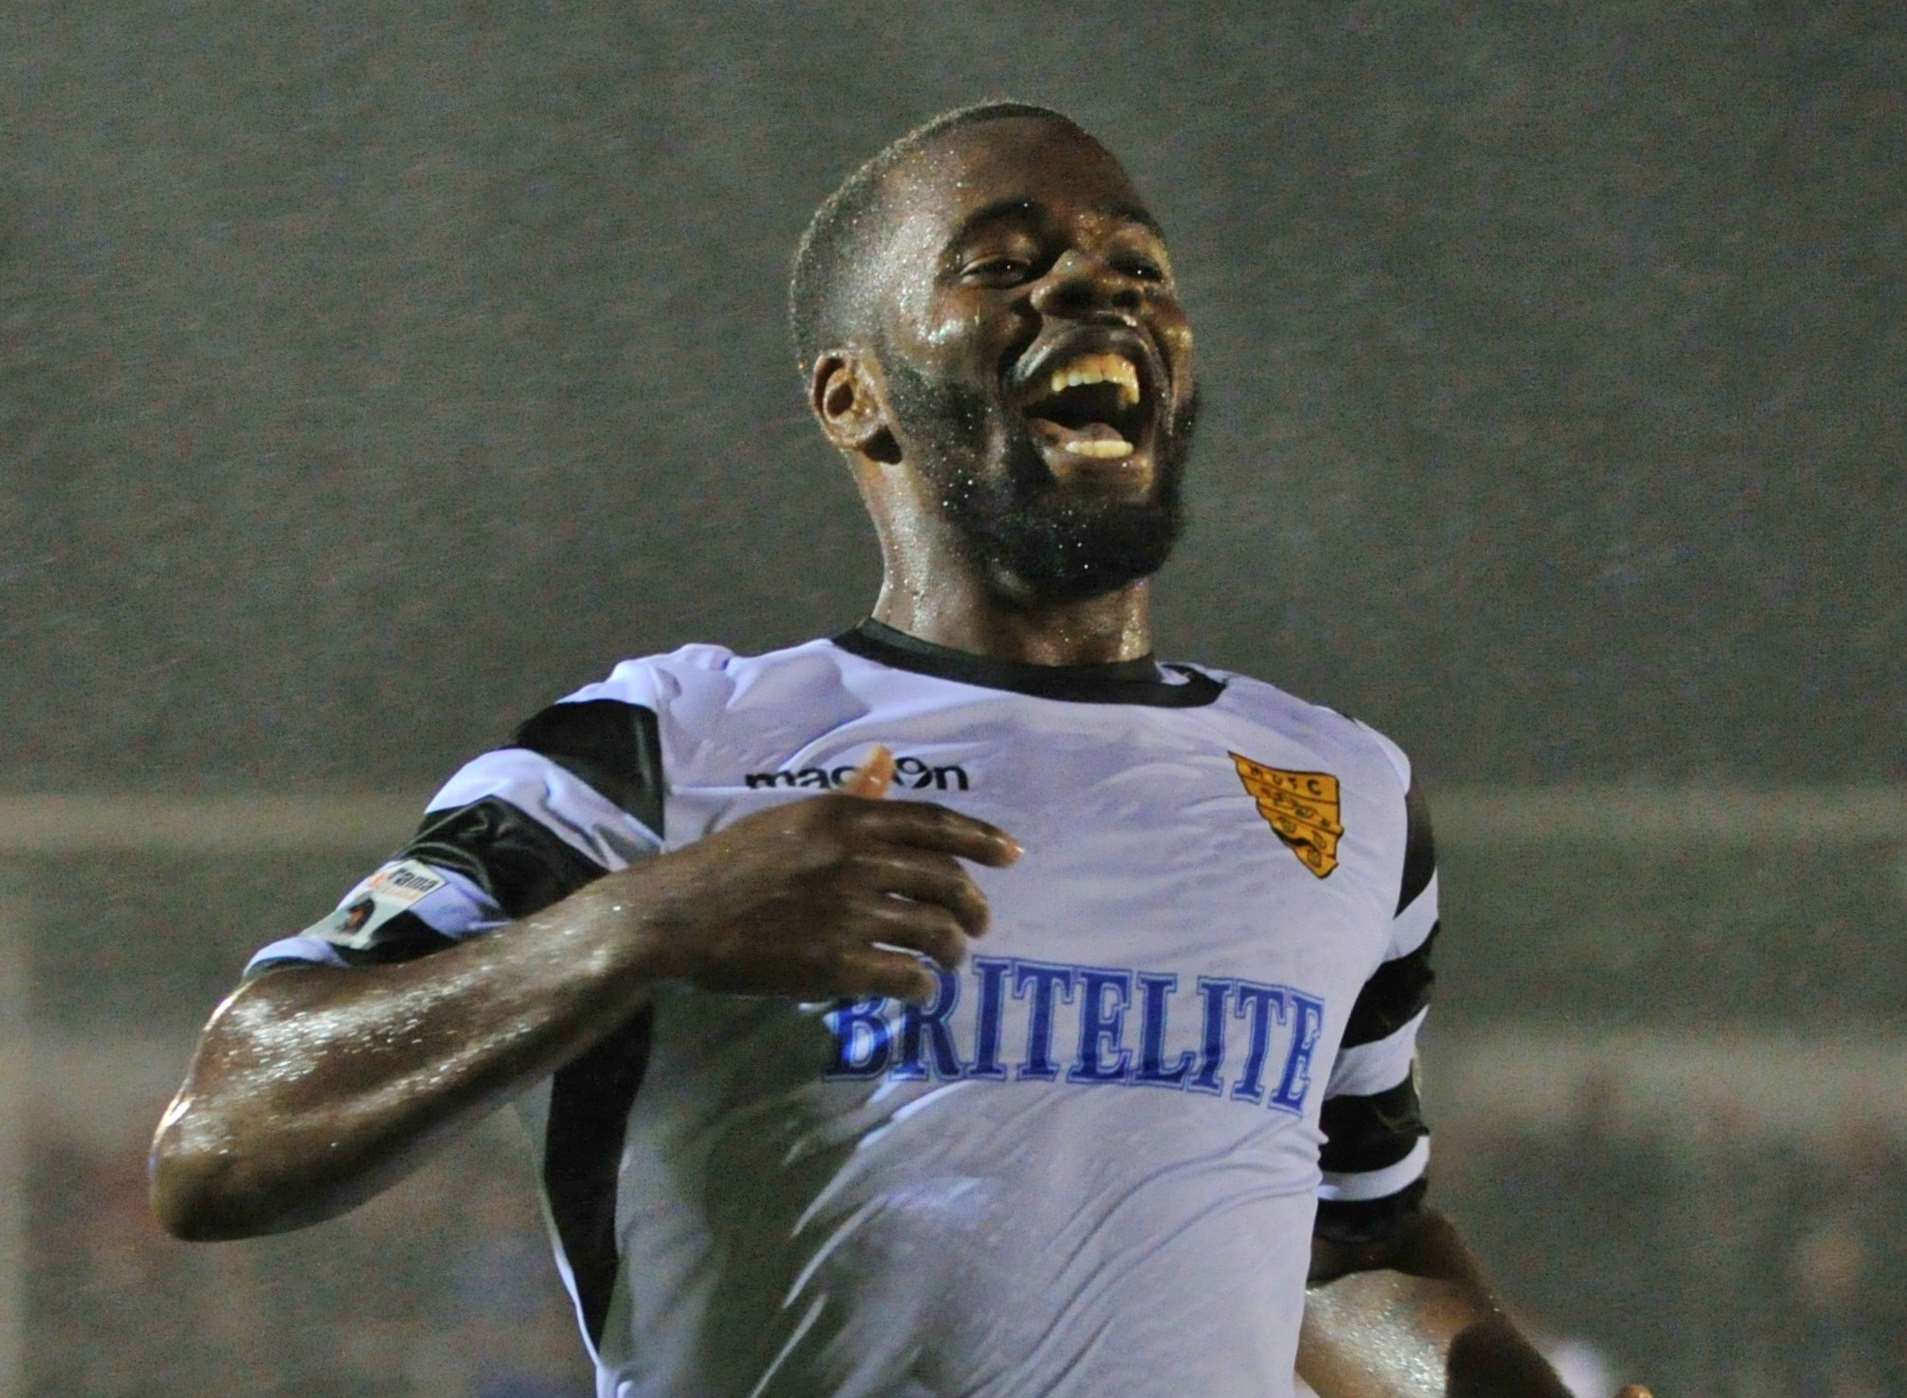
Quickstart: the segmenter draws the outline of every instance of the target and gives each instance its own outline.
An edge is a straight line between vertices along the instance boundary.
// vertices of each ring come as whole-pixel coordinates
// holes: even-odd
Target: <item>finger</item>
[[[856,879],[867,892],[897,895],[946,908],[968,936],[983,936],[990,920],[987,899],[963,866],[951,856],[892,846],[863,853],[856,858]]]
[[[884,995],[925,1006],[939,995],[939,980],[931,967],[904,953],[883,951],[870,947],[842,953],[829,992],[840,995]]]
[[[884,744],[878,744],[871,755],[836,789],[839,794],[869,798],[882,798],[889,788],[895,769],[895,760],[890,749]]]
[[[893,800],[854,807],[854,816],[868,832],[887,842],[959,856],[993,867],[1003,867],[1018,861],[1024,849],[1014,837],[992,824],[935,803]]]
[[[1651,1391],[1643,1385],[1632,1384],[1623,1386],[1615,1398],[1653,1398]]]
[[[912,949],[924,954],[946,969],[957,969],[967,957],[967,937],[957,920],[948,910],[936,904],[912,902],[890,897],[871,897],[856,903],[853,930],[868,940]]]

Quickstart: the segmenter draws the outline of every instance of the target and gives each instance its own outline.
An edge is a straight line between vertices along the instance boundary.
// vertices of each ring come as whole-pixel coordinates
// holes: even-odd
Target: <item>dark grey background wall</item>
[[[862,156],[925,115],[991,94],[1060,105],[1107,139],[1168,223],[1199,336],[1208,401],[1188,544],[1159,586],[1162,651],[1248,670],[1381,724],[1441,780],[1620,778],[1853,781],[1901,777],[1907,553],[1901,546],[1907,286],[1907,7],[1887,3],[1152,5],[156,5],[115,2],[11,6],[0,74],[0,373],[0,693],[8,728],[0,779],[14,789],[430,786],[529,712],[630,656],[702,638],[760,650],[853,622],[872,598],[876,560],[854,496],[803,410],[782,321],[787,258],[814,205]]]

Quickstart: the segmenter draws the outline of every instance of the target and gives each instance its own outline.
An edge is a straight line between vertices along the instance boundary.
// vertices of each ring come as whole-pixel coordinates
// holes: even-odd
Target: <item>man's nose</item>
[[[1100,259],[1074,248],[1058,258],[1032,296],[1034,307],[1046,314],[1078,316],[1087,311],[1107,306],[1127,313],[1136,313],[1142,302],[1143,293],[1139,281]]]

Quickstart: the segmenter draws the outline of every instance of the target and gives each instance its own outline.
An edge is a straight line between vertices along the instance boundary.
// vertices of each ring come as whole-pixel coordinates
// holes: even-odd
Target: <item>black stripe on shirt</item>
[[[648,1064],[653,1016],[646,1008],[553,1076],[544,1144],[542,1177],[554,1226],[575,1286],[577,1302],[591,1346],[599,1350],[620,1264],[616,1220],[617,1189],[628,1119]],[[513,745],[531,750],[560,765],[640,821],[659,839],[664,835],[664,775],[656,714],[647,708],[611,699],[551,705],[517,729]]]
[[[1421,1177],[1396,1194],[1373,1200],[1355,1201],[1319,1201],[1313,1232],[1336,1243],[1354,1244],[1377,1242],[1391,1237],[1411,1216],[1420,1212],[1429,1183],[1427,1175]]]
[[[411,912],[403,911],[390,916],[376,928],[370,945],[362,949],[337,945],[334,949],[350,966],[394,964],[409,961],[454,945],[454,941]]]
[[[420,859],[461,872],[484,888],[512,920],[540,911],[607,871],[530,815],[502,798],[491,796],[458,808],[428,812],[411,843],[395,857]],[[663,828],[663,779],[657,714],[644,706],[606,699],[550,705],[517,728],[508,746],[526,749],[565,769],[637,819],[659,838]]]
[[[1420,783],[1414,780],[1405,795],[1407,824],[1402,874],[1396,912],[1400,915],[1427,886],[1435,870],[1435,848],[1428,806]]]
[[[553,1077],[544,1146],[542,1176],[554,1225],[576,1287],[577,1301],[591,1345],[599,1351],[620,1262],[615,1220],[618,1178],[628,1118],[649,1061],[652,1015],[646,1008]]]
[[[1365,1096],[1339,1096],[1326,1099],[1321,1110],[1320,1127],[1328,1138],[1320,1153],[1320,1168],[1332,1174],[1354,1174],[1383,1169],[1404,1159],[1427,1132],[1415,1083],[1415,1073],[1410,1073],[1393,1088]]]
[[[1349,1048],[1383,1039],[1398,1030],[1427,1005],[1435,976],[1431,963],[1431,952],[1441,927],[1435,922],[1421,945],[1410,954],[1382,963],[1361,988],[1350,1014],[1341,1047]]]
[[[664,788],[657,717],[652,709],[618,700],[603,699],[552,704],[518,727],[510,745],[528,749],[558,764],[638,820],[659,837],[662,833]]]
[[[1164,707],[1199,707],[1211,704],[1225,690],[1225,683],[1189,666],[1177,664],[1163,666],[1181,677],[1180,682],[1165,680],[1161,666],[1148,656],[1126,661],[1057,665],[1012,661],[938,645],[869,618],[831,641],[839,648],[884,665],[963,683],[1044,698],[1075,702],[1137,704]]]
[[[413,839],[395,858],[416,858],[461,872],[485,889],[511,919],[536,913],[606,872],[597,862],[574,848],[535,818],[502,797],[490,796],[464,806],[428,812]],[[526,749],[565,769],[660,836],[663,828],[663,776],[656,714],[648,708],[613,699],[551,705],[519,726],[507,746]]]
[[[393,859],[418,859],[460,873],[477,884],[514,920],[539,911],[608,872],[529,814],[501,797],[489,796],[464,806],[429,811],[412,839]]]

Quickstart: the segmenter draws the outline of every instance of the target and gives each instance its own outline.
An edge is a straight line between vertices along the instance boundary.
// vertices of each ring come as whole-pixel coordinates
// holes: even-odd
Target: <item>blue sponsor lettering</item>
[[[1325,1006],[1321,999],[1291,990],[1294,1026],[1292,1043],[1279,1084],[1268,1105],[1276,1109],[1302,1115],[1311,1084],[1310,1064],[1323,1029]]]
[[[1241,981],[1236,985],[1233,1018],[1249,1018],[1251,1022],[1249,1045],[1242,1074],[1234,1084],[1231,1093],[1232,1098],[1257,1103],[1263,1100],[1263,1075],[1274,1014],[1281,1023],[1285,1020],[1284,988]]]
[[[977,1018],[975,1059],[967,1071],[967,1077],[985,1080],[1005,1080],[1007,1075],[1000,1062],[1000,1054],[1005,980],[1013,965],[1012,959],[977,957],[972,960],[973,973],[980,979],[980,995]]]
[[[1068,1005],[1074,1001],[1074,967],[1017,959],[1013,960],[1013,998],[1026,999],[1029,985],[1034,987],[1026,1057],[1015,1073],[1018,1079],[1053,1080],[1059,1072],[1052,1061],[1052,1046],[1055,991]]]
[[[1195,1057],[1191,1050],[1182,1050],[1169,1070],[1163,1066],[1165,1037],[1169,1000],[1178,987],[1178,976],[1168,973],[1139,973],[1138,978],[1143,998],[1140,1064],[1131,1081],[1137,1084],[1182,1089]]]
[[[1202,1053],[1197,1073],[1187,1084],[1188,1090],[1218,1095],[1223,1090],[1219,1075],[1225,1058],[1226,1004],[1235,983],[1229,979],[1200,976],[1196,985],[1204,1004]]]
[[[836,1053],[825,1075],[830,1078],[877,1078],[886,1067],[890,1053],[889,1028],[885,1014],[886,996],[855,1001],[841,1000],[823,1017],[833,1031]]]
[[[1099,1083],[1123,1082],[1130,1077],[1130,1050],[1121,1044],[1124,1015],[1131,1002],[1132,980],[1131,971],[1081,966],[1078,970],[1081,999],[1078,1055],[1065,1076],[1068,1082]],[[1105,997],[1107,991],[1114,992],[1116,1003],[1107,1007]],[[1117,1052],[1109,1064],[1103,1055],[1108,1048]]]
[[[928,1067],[923,1061],[923,1041],[931,1046],[933,1075],[941,1080],[957,1080],[963,1076],[963,1067],[946,1020],[958,1002],[960,981],[951,971],[937,970],[939,988],[934,1001],[924,1008],[906,1002],[903,1007],[899,1057],[888,1075],[899,1080],[925,1080],[930,1076]]]
[[[822,1015],[834,1043],[825,1077],[836,1080],[953,1081],[1059,1081],[1083,1085],[1133,1085],[1206,1094],[1302,1116],[1317,1084],[1316,1057],[1327,1019],[1324,999],[1294,988],[1231,977],[1197,976],[1192,993],[1181,993],[1180,974],[1004,957],[974,957],[967,971],[977,983],[969,1012],[955,1020],[963,1000],[962,975],[937,969],[937,993],[925,1007],[879,997],[837,1001]],[[1011,1018],[1025,1030],[1019,1060],[1007,1071],[1009,1006],[1017,1001],[1027,1008]],[[1057,1035],[1076,1030],[1070,1063],[1055,1057]],[[1181,1011],[1179,1043],[1169,1038],[1175,1006]],[[962,1036],[972,1034],[972,1059],[962,1058]],[[1137,1015],[1136,1046],[1128,1036],[1128,1021]],[[1075,1007],[1070,1025],[1059,1023],[1064,1007]]]

